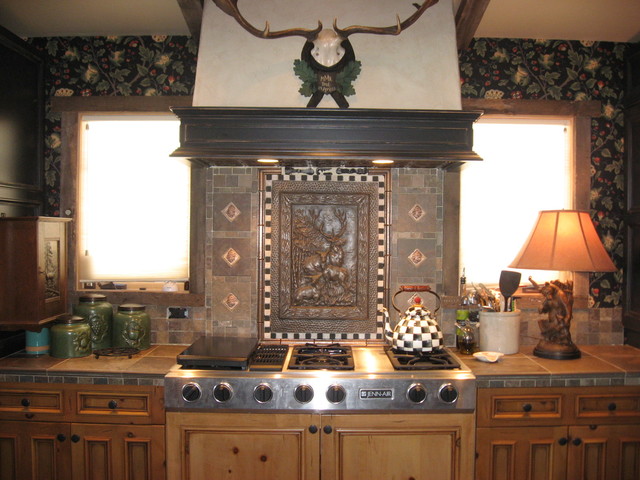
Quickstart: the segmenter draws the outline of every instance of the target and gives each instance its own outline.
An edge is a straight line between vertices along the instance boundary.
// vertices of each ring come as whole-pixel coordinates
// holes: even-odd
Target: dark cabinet
[[[41,213],[43,200],[44,102],[44,61],[38,52],[25,42],[0,26],[0,116],[0,203],[0,215],[9,216],[22,216],[37,215]]]
[[[21,217],[17,218],[0,218],[0,297],[0,329],[24,329],[37,330],[61,314],[66,312],[67,296],[67,224],[71,219],[47,217]]]
[[[627,59],[627,95],[625,101],[625,147],[626,151],[627,203],[626,222],[627,226],[626,239],[625,283],[625,298],[623,319],[626,343],[640,348],[640,296],[638,292],[640,285],[640,43],[629,47]]]

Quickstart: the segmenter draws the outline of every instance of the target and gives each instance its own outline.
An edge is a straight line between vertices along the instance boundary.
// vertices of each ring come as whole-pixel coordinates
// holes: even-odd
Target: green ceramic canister
[[[113,307],[106,299],[106,295],[95,293],[79,296],[79,303],[73,307],[73,313],[84,318],[88,321],[91,331],[92,349],[97,350],[111,347],[112,335]]]
[[[150,348],[150,317],[145,311],[145,306],[136,304],[124,304],[119,306],[113,320],[112,347],[135,348],[141,350]]]
[[[50,330],[50,355],[59,358],[69,358],[82,357],[90,355],[92,351],[91,346],[91,330],[89,324],[83,317],[74,315],[62,315],[56,319],[55,323]]]

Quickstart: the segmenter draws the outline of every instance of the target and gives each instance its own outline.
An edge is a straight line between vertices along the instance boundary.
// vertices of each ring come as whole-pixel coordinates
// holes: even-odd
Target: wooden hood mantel
[[[180,147],[173,152],[173,157],[186,157],[197,163],[220,166],[261,166],[257,159],[276,159],[279,166],[358,167],[372,167],[372,160],[387,159],[393,160],[392,167],[454,168],[464,162],[482,160],[473,150],[473,124],[481,115],[480,111],[348,109],[263,108],[177,107],[171,110],[180,118]]]

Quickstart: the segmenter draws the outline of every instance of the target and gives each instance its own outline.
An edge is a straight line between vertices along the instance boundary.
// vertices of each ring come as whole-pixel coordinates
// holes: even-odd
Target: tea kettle
[[[416,297],[413,305],[408,308],[393,330],[391,330],[389,314],[386,308],[382,307],[381,311],[384,316],[384,330],[385,336],[394,350],[409,353],[431,353],[439,351],[444,347],[444,339],[443,334],[435,318],[430,311],[423,306],[420,298]],[[434,295],[437,299],[437,304],[434,314],[439,310],[441,301],[439,295],[428,286],[400,286],[400,290],[392,296],[392,304],[395,310],[402,313],[395,303],[395,299],[398,294],[405,292],[427,292]]]

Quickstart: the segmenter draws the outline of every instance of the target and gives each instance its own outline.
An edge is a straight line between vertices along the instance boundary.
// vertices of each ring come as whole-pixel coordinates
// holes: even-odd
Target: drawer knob
[[[73,434],[71,437],[71,441],[74,443],[78,443],[80,440],[80,436],[76,435],[78,434]]]
[[[329,425],[327,425],[323,427],[323,431],[327,434],[331,434],[332,432],[332,427]]]
[[[582,441],[581,438],[574,438],[572,441],[573,445],[577,446],[581,445]]]
[[[522,406],[522,410],[525,412],[531,412],[533,408],[531,404],[529,403],[527,403]]]
[[[66,436],[63,434],[58,434],[56,437],[58,441],[63,442],[66,440]]]
[[[617,408],[617,406],[615,402],[611,402],[607,407],[609,411],[615,411]]]
[[[562,446],[563,446],[567,445],[568,441],[569,440],[565,437],[561,437],[558,441],[558,444]]]
[[[311,425],[308,430],[309,430],[310,433],[314,434],[318,432],[318,427],[315,425]]]
[[[23,398],[21,401],[21,405],[24,407],[29,407],[31,405],[31,401],[27,398]]]
[[[110,400],[108,404],[108,408],[114,410],[118,408],[118,404],[117,401],[113,400]]]

